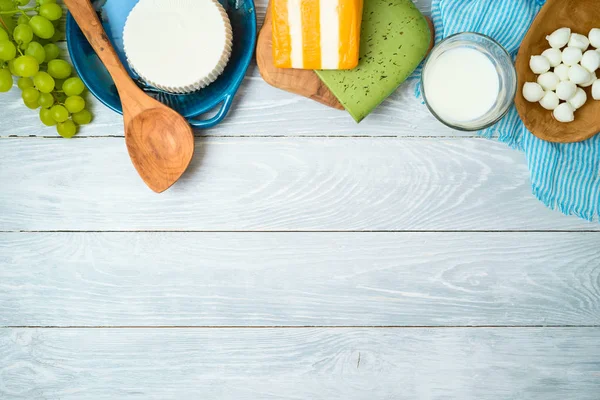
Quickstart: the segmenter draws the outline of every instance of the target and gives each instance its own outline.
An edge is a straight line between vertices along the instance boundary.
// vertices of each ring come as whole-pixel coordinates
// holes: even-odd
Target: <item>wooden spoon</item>
[[[526,102],[521,91],[525,82],[536,82],[537,77],[530,69],[529,64],[530,56],[539,55],[551,46],[545,38],[557,29],[564,27],[569,27],[576,33],[587,35],[591,29],[595,27],[600,28],[600,8],[596,0],[548,0],[534,21],[521,45],[516,61],[516,67],[518,78],[518,88],[515,100],[517,110],[527,129],[540,138],[551,142],[564,143],[578,142],[588,139],[600,131],[600,102],[592,100],[590,88],[585,89],[588,96],[588,101],[583,107],[576,111],[575,121],[568,123],[561,123],[555,120],[551,111],[545,110],[538,104]]]
[[[166,190],[178,180],[189,165],[194,152],[194,139],[191,127],[181,115],[144,93],[132,80],[120,61],[101,24],[89,0],[64,0],[65,4],[112,77],[118,91],[122,104],[125,129],[125,139],[130,157],[137,171],[146,184],[154,191],[160,193]]]

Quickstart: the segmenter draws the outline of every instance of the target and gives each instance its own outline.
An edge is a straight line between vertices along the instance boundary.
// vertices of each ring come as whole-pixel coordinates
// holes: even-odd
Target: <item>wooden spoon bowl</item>
[[[119,59],[102,26],[89,0],[65,0],[66,6],[105,66],[113,79],[122,104],[125,130],[125,139],[130,157],[140,176],[151,189],[159,193],[165,191],[179,179],[190,163],[194,152],[194,139],[192,130],[188,122],[178,113],[144,93],[132,80]]]
[[[596,0],[548,0],[534,21],[521,45],[516,61],[516,68],[518,79],[518,88],[515,100],[517,110],[527,129],[540,138],[547,141],[561,143],[579,142],[590,138],[600,131],[600,101],[594,101],[591,96],[591,88],[585,89],[589,99],[584,106],[576,111],[575,120],[570,123],[561,123],[554,119],[551,111],[546,110],[537,103],[530,103],[525,100],[522,93],[523,85],[527,82],[536,82],[538,76],[532,72],[529,66],[530,56],[539,55],[551,46],[545,38],[557,29],[568,26],[573,32],[587,35],[592,28],[600,28],[600,8]]]
[[[194,139],[190,126],[184,118],[170,108],[164,107],[158,107],[145,110],[135,116],[127,126],[126,131],[135,132],[126,138],[126,142],[129,154],[140,175],[150,188],[157,192],[162,192],[178,180],[190,162],[194,152]],[[184,133],[189,131],[189,135]]]

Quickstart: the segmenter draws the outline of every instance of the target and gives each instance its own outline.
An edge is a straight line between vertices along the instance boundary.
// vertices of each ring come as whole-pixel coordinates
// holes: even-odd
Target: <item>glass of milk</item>
[[[445,39],[434,48],[424,64],[422,75],[422,90],[425,101],[429,109],[436,118],[451,128],[467,131],[474,131],[484,129],[498,122],[508,111],[515,97],[517,85],[517,76],[511,57],[502,46],[488,36],[468,32],[456,34]]]

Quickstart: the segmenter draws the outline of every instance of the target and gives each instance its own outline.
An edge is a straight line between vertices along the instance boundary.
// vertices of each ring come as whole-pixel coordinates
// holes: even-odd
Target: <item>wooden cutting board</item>
[[[309,98],[326,105],[340,110],[344,110],[344,108],[317,75],[314,71],[310,70],[278,68],[274,66],[272,50],[272,39],[271,6],[269,3],[265,19],[257,40],[256,56],[258,67],[261,75],[267,83],[277,88]]]
[[[310,70],[275,68],[272,53],[272,31],[270,5],[269,4],[263,26],[259,34],[257,43],[256,56],[258,67],[261,75],[267,83],[277,88],[306,97],[333,108],[343,110],[344,108],[337,99],[320,79],[314,71]],[[427,18],[432,34],[430,49],[434,46],[434,29],[431,20]]]

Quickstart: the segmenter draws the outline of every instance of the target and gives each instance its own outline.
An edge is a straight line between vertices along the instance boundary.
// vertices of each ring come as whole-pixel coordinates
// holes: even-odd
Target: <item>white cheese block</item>
[[[200,89],[215,81],[225,68],[230,58],[232,45],[232,31],[230,22],[225,10],[216,0],[140,0],[132,10],[127,19],[123,33],[124,50],[131,68],[148,84],[165,91],[175,93],[189,93]]]

